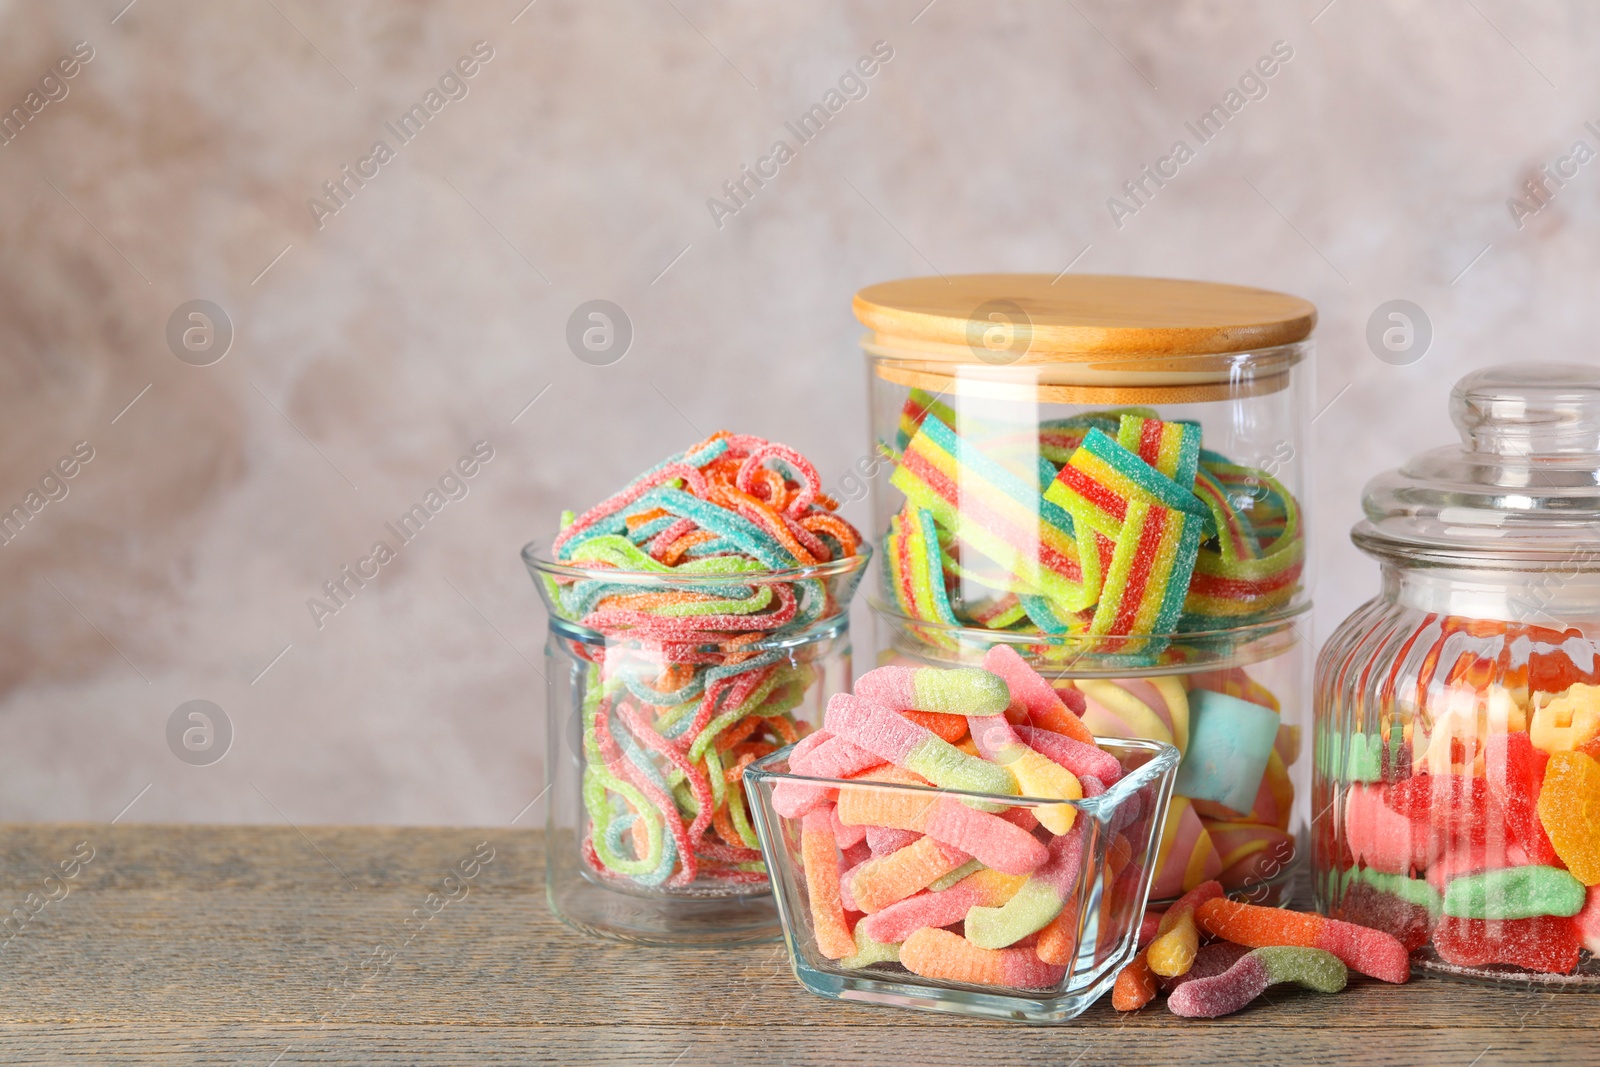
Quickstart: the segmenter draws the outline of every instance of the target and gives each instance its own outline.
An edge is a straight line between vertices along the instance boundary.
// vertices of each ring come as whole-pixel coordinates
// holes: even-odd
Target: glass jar
[[[1314,879],[1318,906],[1331,915],[1388,930],[1408,945],[1420,970],[1454,977],[1563,988],[1600,986],[1600,782],[1600,368],[1523,362],[1476,372],[1456,383],[1449,406],[1463,443],[1426,452],[1368,483],[1362,501],[1367,518],[1351,531],[1355,544],[1382,564],[1382,591],[1343,622],[1321,653],[1316,677]]]
[[[925,913],[875,943],[868,918],[892,920],[893,907],[844,896],[854,871],[874,860],[865,822],[878,823],[889,808],[909,826],[928,814],[950,822],[949,805],[962,817],[1004,819],[1043,853],[1045,847],[1027,833],[1046,835],[1037,813],[1060,803],[862,779],[844,780],[809,777],[789,771],[786,750],[753,762],[744,773],[796,977],[810,991],[830,998],[1045,1024],[1071,1021],[1107,990],[1136,951],[1144,906],[1153,874],[1161,815],[1167,805],[1178,757],[1171,744],[1127,740],[1101,746],[1120,762],[1125,774],[1099,796],[1065,803],[1077,812],[1068,833],[1077,837],[1063,863],[1057,910],[1047,926],[1024,938],[998,936],[994,948],[971,948],[976,912],[1000,910],[973,907],[976,881],[1028,878],[985,866],[975,858],[958,867],[959,855],[935,869],[948,871],[906,904],[928,904],[944,891],[955,897],[953,916],[966,915],[963,938],[946,929],[917,929],[929,920]],[[786,818],[775,803],[776,789],[825,788],[837,805],[830,811]],[[953,952],[981,958],[949,961]]]
[[[829,696],[850,690],[851,674],[848,608],[867,563],[867,553],[794,570],[745,571],[726,578],[565,565],[542,559],[531,544],[522,553],[549,610],[549,631],[545,655],[548,737],[547,899],[556,916],[584,932],[637,943],[675,945],[774,940],[781,935],[766,869],[746,806],[739,774],[747,763],[797,740],[817,726]],[[669,641],[593,609],[603,598],[680,592],[746,602],[755,597],[795,606],[787,622],[766,631],[675,633]]]
[[[1212,876],[1266,900],[1291,874],[1309,817],[1307,760],[1300,757],[1311,652],[1302,621],[1311,604],[1304,491],[1313,305],[1294,296],[1230,285],[1163,279],[1076,275],[979,275],[910,279],[871,286],[857,294],[853,310],[866,328],[875,462],[861,467],[872,479],[881,580],[872,586],[886,660],[974,665],[993,644],[1009,644],[1058,687],[1099,736],[1149,738],[1175,744],[1183,755],[1151,896],[1170,900]]]

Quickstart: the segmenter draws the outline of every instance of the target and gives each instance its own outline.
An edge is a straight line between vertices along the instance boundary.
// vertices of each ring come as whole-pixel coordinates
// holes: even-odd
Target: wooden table
[[[506,830],[0,824],[0,907],[28,912],[27,894],[55,894],[0,949],[0,1063],[198,1063],[270,1065],[364,1063],[621,1063],[679,1067],[701,1064],[1063,1064],[1336,1063],[1485,1065],[1596,1059],[1595,996],[1494,990],[1428,979],[1397,988],[1364,981],[1336,997],[1280,989],[1237,1016],[1205,1023],[1179,1020],[1159,1006],[1122,1017],[1104,999],[1071,1026],[1039,1028],[824,1001],[796,985],[780,944],[721,951],[647,949],[588,939],[554,921],[543,902],[541,833]],[[467,883],[446,883],[446,872],[487,852],[494,854]],[[63,881],[80,841],[93,857]]]

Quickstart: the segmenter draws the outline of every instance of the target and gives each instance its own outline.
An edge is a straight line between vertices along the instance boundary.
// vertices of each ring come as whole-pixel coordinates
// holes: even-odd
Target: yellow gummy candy
[[[1193,920],[1193,909],[1185,909],[1169,931],[1153,940],[1147,948],[1147,964],[1154,973],[1163,977],[1176,977],[1187,973],[1193,964],[1198,948],[1198,931]]]
[[[1551,756],[1537,804],[1538,816],[1555,851],[1574,877],[1587,886],[1600,885],[1600,763],[1582,752],[1557,752]]]
[[[1600,687],[1580,683],[1572,686],[1547,704],[1534,711],[1529,729],[1530,739],[1534,746],[1550,753],[1569,751],[1600,733]]]

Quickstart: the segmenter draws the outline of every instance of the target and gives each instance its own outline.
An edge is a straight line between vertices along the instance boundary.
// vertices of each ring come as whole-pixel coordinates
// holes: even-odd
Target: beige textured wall
[[[81,440],[94,455],[0,554],[0,818],[111,818],[138,794],[128,820],[504,823],[542,784],[538,663],[544,622],[516,550],[657,457],[723,425],[794,443],[835,476],[866,447],[865,404],[849,296],[873,280],[937,271],[1076,269],[1214,278],[1287,289],[1320,305],[1314,456],[1320,636],[1374,588],[1375,572],[1344,539],[1365,477],[1446,436],[1445,387],[1468,367],[1540,354],[1592,360],[1600,164],[1589,164],[1519,229],[1506,200],[1600,121],[1600,14],[1585,4],[1267,1],[743,4],[711,0],[318,3],[307,0],[44,0],[0,4],[0,105],[9,111],[81,40],[94,55],[0,152],[0,500],[9,509]],[[350,605],[316,629],[304,603],[481,439],[494,459]],[[894,57],[747,207],[717,227],[705,203],[881,39]],[[1218,136],[1119,229],[1105,203],[1278,42],[1294,55]],[[481,39],[494,53],[453,100],[319,228],[306,204]],[[626,358],[603,368],[577,361],[562,339],[569,312],[593,297],[622,304],[637,332]],[[1436,330],[1431,351],[1408,368],[1380,363],[1362,339],[1369,312],[1393,297],[1420,303]],[[173,708],[199,697],[224,707],[238,734],[226,760],[195,768],[174,758],[164,735]],[[168,316],[192,298],[219,303],[237,332],[227,357],[205,368],[179,362],[164,339]]]

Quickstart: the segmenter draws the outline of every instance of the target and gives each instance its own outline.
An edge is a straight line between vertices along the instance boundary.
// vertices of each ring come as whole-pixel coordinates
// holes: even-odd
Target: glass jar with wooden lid
[[[1302,734],[1308,713],[1310,583],[1304,503],[1313,304],[1288,294],[1219,283],[1121,276],[998,274],[903,279],[866,287],[853,300],[868,359],[873,456],[860,467],[871,476],[880,578],[871,588],[886,660],[976,664],[991,646],[1007,644],[1047,675],[1096,734],[1166,740],[1184,752],[1151,898],[1172,898],[1210,877],[1269,898],[1294,867],[1308,815]]]

